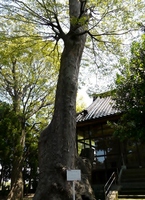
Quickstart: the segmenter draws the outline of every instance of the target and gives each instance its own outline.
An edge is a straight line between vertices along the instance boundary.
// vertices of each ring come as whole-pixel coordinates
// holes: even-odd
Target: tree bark
[[[84,47],[86,40],[86,34],[84,34],[84,27],[78,24],[79,22],[74,24],[73,19],[79,20],[80,10],[80,4],[78,0],[69,0],[70,29],[70,31],[66,34],[59,32],[62,34],[62,38],[64,42],[64,49],[61,58],[59,76],[57,86],[55,102],[55,108],[53,118],[51,122],[47,128],[42,132],[40,136],[39,147],[39,166],[40,171],[39,182],[34,198],[34,200],[72,200],[72,183],[68,182],[66,178],[66,169],[74,169],[78,167],[77,162],[76,137],[76,98],[79,72],[80,64]],[[77,199],[82,199],[80,194]],[[89,187],[83,187],[87,190]],[[84,182],[89,185],[88,181]]]
[[[23,159],[23,154],[25,142],[25,130],[23,129],[20,137],[19,148],[17,147],[15,150],[13,161],[13,163],[11,175],[11,189],[8,195],[7,200],[23,200],[24,187],[23,180],[22,170],[24,158]]]
[[[11,180],[11,189],[9,194],[7,198],[7,200],[23,200],[23,185],[22,170],[22,164],[20,158],[15,158],[14,163],[13,161],[13,166]]]
[[[67,200],[72,199],[71,185],[67,182],[66,177],[66,169],[75,169],[75,161],[77,153],[76,150],[76,98],[78,78],[80,63],[86,39],[86,35],[76,36],[70,32],[64,37],[64,49],[61,58],[60,70],[57,87],[55,105],[55,109],[53,118],[50,124],[41,134],[39,144],[39,154],[40,174],[40,178],[39,183],[33,200],[49,200],[47,199],[56,200]]]

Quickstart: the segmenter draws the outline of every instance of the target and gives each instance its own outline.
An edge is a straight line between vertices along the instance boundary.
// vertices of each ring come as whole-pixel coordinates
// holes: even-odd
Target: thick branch
[[[77,0],[72,0],[74,1],[70,0],[69,1],[69,12],[70,18],[73,17],[74,17],[78,18],[80,14],[80,2]]]

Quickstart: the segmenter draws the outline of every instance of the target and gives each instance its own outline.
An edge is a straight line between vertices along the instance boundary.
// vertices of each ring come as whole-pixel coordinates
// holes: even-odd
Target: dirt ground
[[[30,194],[25,196],[24,196],[23,200],[32,200],[32,199],[34,195],[35,194]]]
[[[32,199],[34,195],[35,194],[30,194],[25,196],[24,196],[23,200],[32,200]],[[7,197],[1,196],[0,195],[0,200],[5,200],[6,198]]]
[[[35,194],[30,194],[25,196],[24,196],[23,200],[32,200],[32,199],[34,195]]]

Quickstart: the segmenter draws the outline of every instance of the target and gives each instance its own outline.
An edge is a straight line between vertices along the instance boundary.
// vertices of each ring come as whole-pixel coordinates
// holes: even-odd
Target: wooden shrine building
[[[138,141],[134,141],[131,139],[125,141],[121,141],[113,135],[113,129],[108,125],[108,121],[113,122],[118,121],[121,115],[119,111],[114,108],[115,102],[111,97],[97,97],[97,99],[87,108],[81,112],[77,116],[77,145],[79,154],[83,154],[83,156],[88,158],[91,160],[93,168],[92,171],[92,182],[96,183],[105,183],[110,175],[114,170],[118,175],[122,166],[126,166],[128,168],[138,168],[145,167],[145,145]]]

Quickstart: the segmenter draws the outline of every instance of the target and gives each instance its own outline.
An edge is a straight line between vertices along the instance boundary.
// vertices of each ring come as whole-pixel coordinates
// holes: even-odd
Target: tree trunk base
[[[72,181],[67,181],[66,178],[66,168],[62,166],[60,166],[60,169],[57,165],[57,169],[54,174],[54,170],[51,172],[49,171],[44,178],[40,180],[36,193],[33,199],[34,200],[49,200],[47,199],[56,200],[72,200],[73,198],[73,185]],[[80,158],[82,157],[77,157],[76,162],[76,168],[80,169],[81,171],[81,181],[75,181],[75,194],[76,200],[95,200],[95,197],[90,183],[91,177],[91,165],[89,160]],[[39,191],[38,189],[39,187]]]
[[[8,200],[23,200],[23,182],[24,181],[20,180],[16,182],[18,183],[15,184],[14,183],[9,193],[7,198],[5,199]]]

